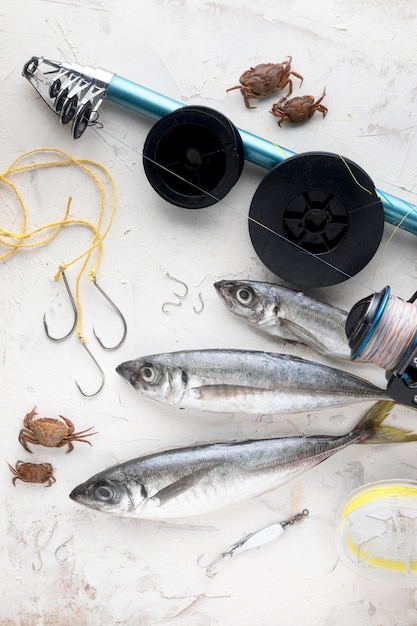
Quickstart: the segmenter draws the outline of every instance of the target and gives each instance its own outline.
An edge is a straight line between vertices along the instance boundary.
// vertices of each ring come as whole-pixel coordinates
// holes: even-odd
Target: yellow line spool
[[[351,492],[339,506],[336,516],[336,541],[337,549],[342,561],[359,574],[375,581],[405,585],[416,585],[417,579],[417,482],[409,480],[384,480],[365,485]]]

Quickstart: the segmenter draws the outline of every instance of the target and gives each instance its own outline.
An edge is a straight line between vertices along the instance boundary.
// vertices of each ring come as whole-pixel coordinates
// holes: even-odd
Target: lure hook
[[[69,337],[74,331],[76,327],[78,320],[78,314],[77,307],[69,286],[64,270],[61,270],[61,274],[63,279],[66,290],[68,294],[73,311],[74,315],[73,325],[72,326],[68,333],[61,337],[53,337],[49,332],[48,326],[46,320],[46,312],[43,317],[43,321],[45,332],[47,336],[51,341],[55,342],[59,342],[63,341]]]
[[[201,564],[202,554],[197,560],[197,564],[202,568],[206,570],[207,577],[212,578],[216,576],[218,572],[214,572],[214,567],[222,560],[227,556],[233,556],[233,550],[228,550],[228,551],[221,553],[213,560],[209,564],[205,565]]]
[[[105,375],[103,370],[99,364],[96,359],[87,346],[85,342],[81,336],[80,338],[81,344],[85,349],[97,367],[101,375],[102,380],[98,390],[93,393],[89,394],[85,393],[80,386],[76,379],[75,381],[77,386],[79,390],[84,397],[93,397],[97,395],[102,389],[104,385],[105,379]]]
[[[113,346],[106,346],[99,337],[93,326],[93,332],[97,340],[103,349],[110,351],[113,351],[117,349],[121,346],[125,339],[127,334],[127,324],[126,320],[124,316],[120,310],[104,291],[97,282],[95,274],[93,272],[92,276],[92,280],[95,286],[108,302],[119,316],[122,322],[123,326],[123,332],[121,340],[117,344]]]

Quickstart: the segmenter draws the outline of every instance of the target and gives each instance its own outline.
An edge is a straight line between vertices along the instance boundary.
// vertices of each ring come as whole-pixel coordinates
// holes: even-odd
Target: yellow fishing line
[[[117,206],[116,199],[116,190],[114,180],[110,173],[104,166],[97,162],[89,159],[77,159],[58,149],[50,148],[41,148],[26,152],[15,159],[4,172],[0,174],[0,182],[8,186],[14,194],[22,214],[22,226],[20,232],[16,232],[0,227],[0,245],[10,249],[0,256],[0,261],[5,259],[22,249],[27,249],[45,245],[52,241],[66,226],[84,226],[92,232],[92,239],[88,248],[71,260],[60,264],[53,280],[58,280],[65,269],[83,259],[83,263],[76,279],[75,300],[78,316],[77,333],[82,342],[87,343],[82,331],[82,309],[80,297],[80,287],[81,279],[89,264],[93,253],[96,253],[96,259],[88,274],[90,281],[94,281],[97,270],[103,256],[103,242],[111,227]],[[63,218],[43,225],[32,230],[28,230],[28,211],[22,195],[17,186],[9,177],[33,170],[53,168],[75,166],[87,175],[97,187],[100,197],[100,208],[96,224],[81,218],[69,218],[73,197],[69,197]],[[45,154],[52,153],[59,156],[59,160],[40,161],[27,164],[21,162],[29,157]],[[104,176],[111,189],[111,210],[105,225],[105,220],[107,200],[105,187],[97,172]],[[38,234],[53,230],[42,239],[37,239]]]
[[[406,510],[414,519],[417,514],[417,483],[394,481],[380,481],[380,483],[369,484],[362,489],[356,490],[340,509],[339,514],[341,539],[347,551],[356,564],[379,570],[390,570],[400,572],[417,572],[417,560],[411,558],[407,559],[402,555],[396,554],[394,550],[385,554],[372,551],[365,546],[367,537],[364,530],[364,520],[375,520],[381,523],[384,518],[379,516],[377,507],[391,508],[391,517],[401,517]],[[354,525],[356,530],[352,532],[350,525]],[[368,533],[372,536],[372,532],[368,529]]]
[[[408,217],[412,213],[417,209],[413,206],[402,218],[389,237],[386,242],[379,256],[377,264],[372,277],[371,285],[373,286],[375,282],[377,272],[378,272],[380,265],[386,254],[389,245],[390,245],[393,238],[402,224]]]
[[[372,195],[372,191],[368,189],[359,182],[355,176],[346,160],[332,145],[324,135],[323,128],[332,122],[342,122],[351,121],[350,119],[336,118],[331,119],[323,120],[319,127],[319,134],[324,143],[336,154],[337,154],[344,164],[355,183],[363,190],[371,195]]]

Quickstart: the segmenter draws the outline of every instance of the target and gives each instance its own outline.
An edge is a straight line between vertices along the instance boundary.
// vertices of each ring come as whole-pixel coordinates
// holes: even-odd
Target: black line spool
[[[321,152],[309,152],[290,157],[275,167],[263,178],[252,200],[249,215],[249,233],[256,252],[267,268],[283,280],[302,287],[324,287],[342,282],[361,271],[373,257],[381,241],[384,225],[383,205],[376,193],[374,183],[363,169],[353,162],[336,154]]]
[[[152,128],[146,139],[143,150],[143,162],[145,173],[154,190],[163,198],[172,204],[189,209],[197,209],[211,206],[226,196],[238,180],[242,171],[244,162],[244,151],[242,139],[236,127],[222,114],[208,107],[196,106],[187,106],[174,111],[160,119]]]

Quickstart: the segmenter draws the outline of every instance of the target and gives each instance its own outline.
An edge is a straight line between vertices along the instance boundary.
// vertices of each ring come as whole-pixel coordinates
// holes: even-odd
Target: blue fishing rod
[[[23,74],[40,94],[45,101],[59,116],[62,124],[72,123],[72,136],[76,139],[82,136],[87,127],[97,119],[98,109],[104,100],[108,100],[153,120],[159,120],[179,109],[186,106],[182,103],[106,70],[62,62],[58,62],[42,57],[33,56],[24,66]],[[288,158],[296,156],[294,152],[244,130],[238,129],[243,145],[245,160],[264,168],[270,170]],[[417,235],[417,211],[415,206],[387,192],[376,190],[384,209],[385,221]]]

